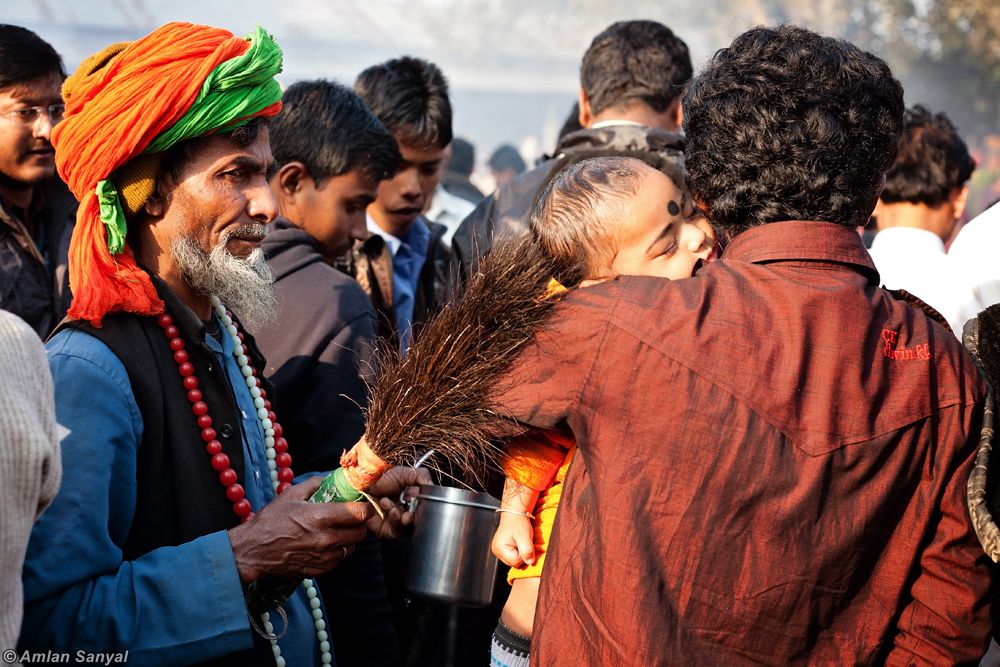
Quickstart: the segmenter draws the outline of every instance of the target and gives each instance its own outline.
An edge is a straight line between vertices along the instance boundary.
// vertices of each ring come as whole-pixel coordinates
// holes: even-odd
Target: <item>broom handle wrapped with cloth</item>
[[[389,516],[399,511],[387,497],[378,502],[366,492],[394,467],[372,452],[363,438],[341,457],[341,466],[325,477],[308,501],[319,503],[369,501],[383,519],[382,525],[390,524],[389,532],[394,533],[405,524],[405,515]],[[266,577],[251,582],[247,587],[246,600],[248,609],[254,617],[277,608],[287,600],[304,581],[298,578]],[[416,481],[422,484],[431,482],[429,473],[424,469],[417,472]],[[407,494],[408,488],[402,491]]]
[[[392,467],[374,453],[363,438],[349,450],[343,454],[340,461],[341,467],[332,472],[324,479],[319,488],[310,499],[311,502],[350,502],[360,500],[364,492],[388,470]]]

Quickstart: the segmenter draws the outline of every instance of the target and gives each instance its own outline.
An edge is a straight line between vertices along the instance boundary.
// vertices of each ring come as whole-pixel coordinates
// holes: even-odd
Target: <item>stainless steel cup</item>
[[[491,602],[498,561],[491,551],[491,543],[498,523],[496,510],[501,503],[489,494],[450,487],[422,485],[415,501],[415,517],[407,588],[415,594],[463,606],[485,606]]]

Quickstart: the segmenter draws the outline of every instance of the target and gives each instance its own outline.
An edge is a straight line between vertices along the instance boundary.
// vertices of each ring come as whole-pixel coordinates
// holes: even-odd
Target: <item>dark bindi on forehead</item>
[[[676,201],[670,200],[667,206],[668,213],[673,216],[678,216],[681,211],[681,207]]]

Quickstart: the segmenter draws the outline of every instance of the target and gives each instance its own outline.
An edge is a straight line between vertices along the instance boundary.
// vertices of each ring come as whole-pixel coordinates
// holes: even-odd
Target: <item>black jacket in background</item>
[[[44,339],[67,313],[71,298],[68,281],[67,261],[69,245],[77,203],[62,181],[54,177],[42,183],[36,189],[32,212],[40,232],[43,247],[38,246],[23,224],[23,220],[9,207],[0,202],[0,309],[10,311],[23,319]]]
[[[399,349],[400,343],[395,328],[393,285],[393,261],[387,245],[379,234],[370,234],[365,240],[356,242],[353,248],[338,259],[337,268],[356,279],[364,292],[368,295],[375,310],[379,344],[389,349]],[[415,292],[412,325],[414,337],[418,336],[421,326],[429,320],[451,296],[453,285],[451,251],[442,241],[447,229],[442,225],[428,221],[421,216],[414,224],[424,224],[429,228],[430,236],[426,258],[419,275]]]
[[[477,259],[489,251],[495,239],[516,237],[528,231],[528,217],[539,192],[558,171],[570,164],[592,157],[613,156],[635,157],[658,169],[674,181],[679,188],[686,191],[682,136],[642,125],[626,124],[613,124],[596,129],[590,128],[581,130],[565,135],[557,147],[555,157],[526,172],[521,173],[481,202],[457,229],[452,241],[452,253],[463,281]]]

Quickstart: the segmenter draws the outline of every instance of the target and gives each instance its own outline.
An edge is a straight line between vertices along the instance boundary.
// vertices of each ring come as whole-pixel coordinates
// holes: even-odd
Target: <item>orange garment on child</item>
[[[540,577],[565,477],[576,448],[575,442],[572,438],[554,431],[528,433],[509,443],[503,467],[507,477],[540,493],[532,512],[535,517],[532,521],[535,561],[532,565],[524,564],[511,568],[507,578],[509,583],[516,579]]]

